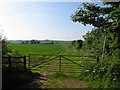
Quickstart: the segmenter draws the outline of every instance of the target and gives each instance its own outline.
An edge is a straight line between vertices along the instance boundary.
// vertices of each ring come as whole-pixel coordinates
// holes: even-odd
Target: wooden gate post
[[[26,55],[22,58],[24,58],[24,67],[26,70]]]
[[[28,56],[29,68],[30,71],[30,53]]]
[[[60,56],[59,61],[60,59],[59,64],[59,72],[61,72],[61,55],[58,56]]]
[[[12,65],[11,58],[11,57],[10,54],[8,58],[9,68],[11,68],[11,63]]]

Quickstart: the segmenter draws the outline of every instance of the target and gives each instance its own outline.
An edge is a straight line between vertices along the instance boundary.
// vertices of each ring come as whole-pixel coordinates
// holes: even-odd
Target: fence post
[[[59,70],[61,73],[61,55],[58,56],[60,56],[59,61],[60,59],[59,64]]]
[[[24,58],[24,67],[26,70],[26,55],[22,58]]]
[[[30,71],[30,53],[28,56],[29,67],[28,65]]]
[[[11,63],[12,65],[11,58],[11,57],[10,54],[8,58],[9,68],[11,68]]]

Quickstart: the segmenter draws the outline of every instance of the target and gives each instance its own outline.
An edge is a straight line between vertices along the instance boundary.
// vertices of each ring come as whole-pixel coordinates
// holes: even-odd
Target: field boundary
[[[62,59],[63,59],[72,63],[80,67],[85,67],[80,64],[75,62],[74,60],[70,59],[70,57],[75,57],[80,58],[78,57],[82,58],[86,58],[86,60],[81,59],[78,61],[84,61],[89,62],[87,61],[94,62],[98,62],[99,64],[99,57],[97,56],[87,56],[73,55],[69,55],[55,54],[29,54],[28,56],[24,55],[25,56],[14,57],[9,55],[8,57],[2,57],[3,59],[7,59],[7,62],[2,62],[2,64],[8,64],[8,67],[11,68],[12,67],[12,63],[18,64],[16,63],[22,63],[25,69],[26,69],[26,64],[28,64],[28,68],[29,70],[34,67],[41,65],[50,61],[55,60],[57,59],[59,62],[58,67],[59,65],[59,71],[57,72],[61,72],[62,70]],[[42,59],[40,59],[39,62],[33,64],[31,61],[31,57],[34,56],[40,56],[44,58]],[[12,59],[21,59],[24,61],[18,61],[16,62],[12,61]],[[87,60],[87,58],[92,58],[92,60]],[[72,73],[76,73],[74,72],[69,72]]]
[[[58,72],[61,72],[62,71],[61,67],[62,67],[62,64],[61,62],[63,58],[64,60],[66,60],[80,67],[84,67],[84,66],[82,66],[81,64],[75,62],[75,61],[67,57],[78,57],[78,58],[81,57],[81,58],[93,58],[94,60],[83,60],[87,62],[87,61],[90,61],[90,62],[98,62],[99,63],[99,57],[98,56],[62,55],[62,54],[29,54],[28,56],[29,56],[29,60],[31,62],[31,56],[41,56],[41,57],[50,57],[44,60],[40,60],[41,61],[36,63],[37,63],[32,65],[32,63],[30,63],[30,65],[32,69],[32,68],[43,64],[46,63],[52,60],[58,59],[59,60],[59,65],[58,66],[59,66],[59,71]],[[75,73],[75,72],[70,72],[70,73]],[[81,59],[80,61],[84,61]],[[52,57],[52,58],[51,58]],[[68,71],[69,72],[69,71]]]
[[[11,68],[12,67],[12,63],[18,64],[16,63],[22,63],[25,69],[26,69],[26,62],[27,64],[26,58],[27,56],[26,55],[22,56],[17,56],[19,57],[15,56],[17,57],[13,56],[9,55],[10,56],[2,57],[2,60],[3,58],[2,62],[3,66],[4,64],[8,64],[8,67]],[[21,61],[20,60],[16,62],[17,61],[12,61],[12,59],[16,59],[16,60],[20,59],[24,59]],[[3,60],[5,59],[6,59],[8,60]],[[5,63],[5,61],[6,61],[6,62]],[[29,64],[30,64],[30,63],[29,62]]]

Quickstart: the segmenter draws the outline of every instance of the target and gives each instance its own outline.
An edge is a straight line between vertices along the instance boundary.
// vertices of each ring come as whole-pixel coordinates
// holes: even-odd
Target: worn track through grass
[[[44,67],[43,65],[42,70],[43,68],[42,72],[40,69],[40,74],[42,74],[42,76],[36,78],[34,81],[23,86],[21,87],[24,88],[87,88],[87,86],[82,82],[84,81],[82,81],[77,78],[69,77],[70,76],[63,77],[65,76],[60,77],[62,76],[58,77],[55,77],[55,76],[51,74],[54,69],[57,68],[58,68],[59,64],[59,60],[55,60],[57,61],[53,60],[55,61],[51,63],[47,66],[49,67]]]

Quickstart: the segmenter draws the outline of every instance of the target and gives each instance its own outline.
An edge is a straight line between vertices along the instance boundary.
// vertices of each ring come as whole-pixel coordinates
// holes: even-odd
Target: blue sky
[[[81,4],[83,2],[43,2],[45,3],[37,2],[14,2],[11,3],[4,3],[0,5],[2,5],[0,8],[0,20],[1,18],[0,24],[0,28],[3,28],[3,33],[8,39],[9,40],[24,40],[39,39],[43,39],[62,40],[70,40],[83,39],[82,36],[85,35],[86,32],[91,31],[93,27],[88,25],[86,26],[83,25],[79,23],[73,23],[70,17],[72,13],[73,15],[74,13]],[[96,4],[100,4],[100,1],[99,3]]]

